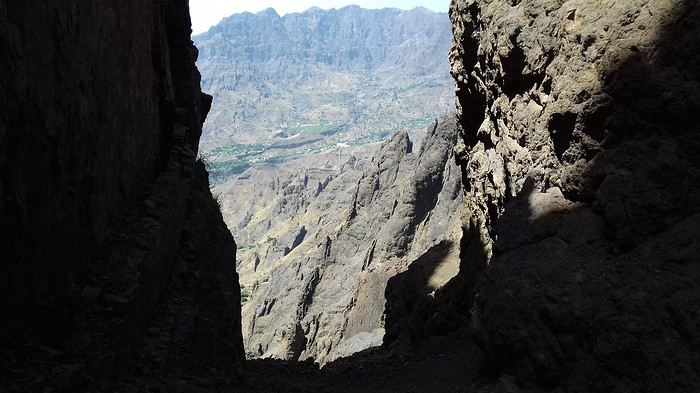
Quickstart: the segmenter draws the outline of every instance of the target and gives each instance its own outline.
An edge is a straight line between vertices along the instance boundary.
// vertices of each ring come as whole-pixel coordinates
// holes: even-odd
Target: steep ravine
[[[208,189],[205,166],[195,162],[198,138],[210,101],[200,90],[186,0],[98,2],[30,2],[0,1],[0,194],[2,274],[0,278],[0,392],[503,392],[696,392],[700,390],[700,259],[700,156],[698,90],[700,7],[692,0],[454,0],[450,10],[455,40],[450,56],[457,90],[457,135],[444,128],[434,146],[425,142],[417,158],[405,133],[395,136],[365,169],[350,195],[353,209],[328,220],[339,224],[336,232],[292,237],[289,254],[302,253],[314,262],[273,266],[280,278],[299,278],[285,298],[285,281],[264,288],[262,299],[274,299],[288,309],[292,335],[266,348],[304,359],[340,346],[336,336],[314,336],[328,309],[342,315],[351,300],[361,315],[328,331],[350,337],[373,330],[382,301],[387,300],[384,347],[331,363],[321,370],[309,363],[243,359],[238,281],[235,271],[235,244]],[[421,227],[446,234],[426,212],[448,192],[446,171],[457,164],[461,168],[462,205],[444,212],[442,225],[461,229],[458,274],[436,291],[423,290],[432,263],[445,253],[445,243],[412,249]],[[338,291],[350,283],[343,269],[349,265],[367,291]],[[422,182],[382,189],[403,173]],[[369,251],[339,238],[378,240]],[[440,171],[428,162],[444,162]],[[305,268],[303,279],[292,272]]]
[[[386,294],[388,281],[399,274],[413,275],[416,297],[426,296],[446,283],[458,271],[460,222],[448,218],[461,207],[461,179],[452,155],[452,147],[457,140],[452,119],[431,125],[418,152],[406,132],[399,133],[378,148],[371,159],[361,162],[353,156],[342,166],[288,173],[278,170],[276,177],[270,178],[265,172],[249,171],[250,175],[215,188],[231,230],[238,234],[241,245],[238,267],[248,300],[243,307],[243,330],[249,357],[272,357],[280,359],[312,359],[322,364],[382,344],[388,317],[394,324],[397,314],[410,311],[412,305],[399,293]],[[256,214],[244,217],[236,209],[238,200],[249,200]],[[407,271],[415,262],[424,259],[426,254],[433,255],[419,271]]]

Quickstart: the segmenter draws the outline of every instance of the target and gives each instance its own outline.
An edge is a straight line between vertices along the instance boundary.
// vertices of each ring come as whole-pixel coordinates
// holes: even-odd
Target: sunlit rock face
[[[227,193],[241,192],[236,187],[248,187],[250,200],[258,209],[242,223],[250,234],[259,233],[260,242],[246,243],[239,239],[240,270],[246,301],[243,307],[243,331],[248,356],[298,360],[313,360],[322,364],[399,338],[402,334],[402,316],[410,314],[418,301],[441,287],[458,272],[459,264],[459,239],[461,235],[459,212],[462,206],[461,177],[451,149],[456,141],[455,122],[451,119],[430,126],[419,150],[415,148],[407,133],[399,133],[383,144],[366,163],[358,163],[356,159],[349,159],[341,168],[324,171],[304,170],[295,175],[281,172],[272,186],[258,184],[252,179],[240,179],[228,188],[224,186],[214,189],[224,201],[232,200]],[[237,208],[235,203],[223,202],[225,215]]]
[[[457,103],[460,139],[457,149],[465,186],[465,238],[461,269],[476,278],[471,326],[495,370],[512,376],[522,385],[566,386],[578,391],[694,391],[700,382],[699,335],[700,315],[693,303],[698,298],[700,214],[700,183],[698,125],[698,8],[693,1],[636,0],[632,1],[486,1],[455,0],[450,9],[455,39],[451,55],[452,73],[457,82]]]
[[[405,271],[408,265],[442,243],[434,264],[424,268],[428,284],[416,285],[418,299],[426,296],[457,273],[460,221],[448,219],[449,211],[458,211],[461,201],[459,172],[453,159],[454,121],[449,117],[437,127],[434,119],[454,115],[454,82],[449,74],[448,54],[451,41],[451,26],[447,15],[420,8],[407,11],[395,9],[369,10],[353,6],[332,10],[311,9],[302,13],[280,16],[273,11],[232,15],[195,39],[200,50],[198,65],[202,71],[204,89],[215,97],[200,146],[216,180],[213,190],[221,205],[224,217],[238,243],[238,268],[243,288],[243,332],[249,357],[312,360],[324,363],[382,344],[385,329],[394,330],[399,315],[413,309],[397,290],[392,293],[402,304],[387,300],[387,280]],[[388,302],[392,308],[391,317],[384,304]]]

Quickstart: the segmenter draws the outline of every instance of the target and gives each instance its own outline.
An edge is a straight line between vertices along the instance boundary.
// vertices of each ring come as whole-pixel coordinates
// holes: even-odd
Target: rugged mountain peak
[[[360,209],[371,204],[379,191],[383,189],[390,189],[396,182],[402,162],[406,156],[412,152],[412,143],[409,138],[408,133],[404,132],[400,132],[395,135],[388,141],[383,143],[371,159],[358,183],[353,204],[355,213]]]
[[[271,19],[278,19],[281,17],[278,13],[274,8],[270,7],[257,13],[256,15],[260,15],[265,16]]]
[[[362,145],[382,141],[399,130],[420,132],[436,117],[453,112],[452,94],[453,86],[446,57],[451,39],[449,20],[447,14],[415,10],[406,12],[396,9],[369,10],[358,7],[326,10],[317,9],[280,16],[261,14],[237,14],[227,18],[204,34],[194,37],[200,52],[198,64],[203,74],[203,88],[216,97],[201,144],[213,164],[221,160],[221,171],[230,178],[242,164],[272,155],[284,159],[301,154],[324,151],[330,145]],[[232,157],[239,165],[231,165]],[[409,89],[414,94],[402,94]]]
[[[452,151],[456,138],[453,120],[446,120],[441,123],[436,122],[430,129],[421,146],[417,161],[413,170],[413,176],[404,189],[393,210],[392,217],[383,229],[387,234],[381,238],[388,239],[386,243],[380,244],[378,250],[384,252],[386,256],[395,255],[401,257],[407,252],[417,225],[426,220],[436,207],[440,195],[445,187],[450,200],[459,199],[460,186],[455,184],[456,174],[444,170],[451,167],[453,158]]]
[[[416,281],[426,280],[425,288],[433,288],[424,293],[417,289],[420,300],[442,285],[458,271],[459,221],[449,220],[450,212],[461,209],[461,181],[450,149],[455,140],[454,121],[447,120],[429,127],[420,155],[416,153],[408,133],[401,131],[380,146],[369,160],[352,160],[339,168],[322,171],[302,171],[290,177],[299,185],[290,193],[264,189],[265,199],[256,198],[258,216],[251,220],[238,216],[228,224],[245,247],[238,260],[242,283],[250,290],[250,297],[243,309],[243,323],[249,356],[304,360],[311,359],[323,364],[382,343],[385,302],[397,300],[404,306],[392,306],[394,310],[411,311],[400,298],[384,298],[388,279],[403,272],[431,248],[442,242],[444,252],[437,253],[432,270]],[[229,193],[239,192],[248,180],[238,180],[216,188],[224,201],[241,199]],[[253,239],[262,239],[253,244],[248,243]],[[397,321],[392,327],[401,330]]]

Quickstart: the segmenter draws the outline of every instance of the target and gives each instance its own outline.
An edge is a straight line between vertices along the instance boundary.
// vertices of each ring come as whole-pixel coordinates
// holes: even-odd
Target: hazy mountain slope
[[[200,51],[198,64],[203,76],[203,89],[215,97],[211,113],[205,126],[201,146],[211,164],[216,179],[239,173],[251,164],[259,161],[272,162],[333,150],[340,144],[360,145],[384,140],[400,130],[422,130],[436,118],[451,111],[453,107],[453,84],[447,59],[451,34],[448,15],[419,8],[409,11],[394,9],[368,10],[351,6],[336,10],[314,9],[281,17],[271,9],[257,14],[246,13],[233,15],[195,39]]]

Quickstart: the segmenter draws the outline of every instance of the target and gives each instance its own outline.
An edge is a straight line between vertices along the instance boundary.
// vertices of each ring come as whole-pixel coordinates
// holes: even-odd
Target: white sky
[[[256,12],[272,7],[281,15],[294,12],[301,12],[315,6],[325,9],[338,8],[353,4],[372,9],[387,7],[405,9],[412,9],[418,6],[422,6],[435,11],[448,12],[450,0],[190,0],[190,5],[193,28],[193,34],[203,33],[222,19],[233,14],[247,11]]]

